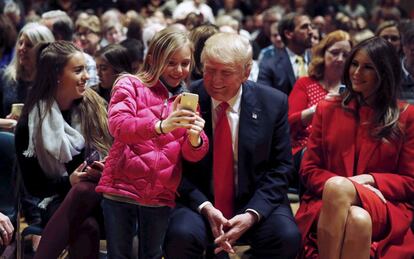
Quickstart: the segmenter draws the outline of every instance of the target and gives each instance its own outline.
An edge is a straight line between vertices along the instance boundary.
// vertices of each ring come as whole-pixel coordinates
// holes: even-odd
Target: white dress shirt
[[[242,88],[241,86],[235,96],[226,102],[230,105],[226,111],[226,114],[228,119],[231,132],[232,140],[233,157],[234,179],[235,193],[238,189],[238,140],[239,126],[241,106]],[[211,105],[212,123],[213,134],[217,120],[217,116],[216,111],[217,106],[222,102],[214,99],[214,98],[210,98],[212,99]],[[246,209],[246,211],[252,212],[256,215],[258,220],[260,219],[260,214],[256,211],[252,209]],[[208,204],[211,204],[211,202],[207,201],[198,206],[199,211]]]

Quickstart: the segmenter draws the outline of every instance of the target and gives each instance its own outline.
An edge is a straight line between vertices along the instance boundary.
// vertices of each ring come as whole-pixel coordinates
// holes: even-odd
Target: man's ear
[[[291,38],[292,40],[293,35],[293,31],[285,30],[283,31],[285,32],[283,32],[286,38],[290,40]]]
[[[246,65],[243,71],[243,80],[241,81],[245,82],[247,79],[248,81],[248,79],[250,75],[252,64],[253,63],[250,63]]]

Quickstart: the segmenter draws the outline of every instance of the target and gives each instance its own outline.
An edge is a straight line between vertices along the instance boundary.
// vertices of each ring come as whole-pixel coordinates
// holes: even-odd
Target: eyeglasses
[[[91,34],[95,34],[96,33],[90,30],[88,30],[84,31],[76,32],[76,33],[75,35],[80,38],[80,37],[84,36],[85,37]]]
[[[399,41],[400,39],[400,37],[395,35],[385,35],[381,36],[381,37],[388,41],[393,42]]]
[[[342,53],[343,58],[345,59],[349,56],[349,52],[348,51],[338,50],[340,49],[335,49],[333,50],[327,50],[328,53],[332,55],[332,56],[336,58],[340,56]]]

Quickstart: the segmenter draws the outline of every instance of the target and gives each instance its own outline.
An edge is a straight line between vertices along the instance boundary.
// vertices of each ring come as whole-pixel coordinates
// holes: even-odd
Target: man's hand
[[[0,214],[0,245],[3,246],[7,246],[11,241],[13,236],[14,228],[9,218],[5,215],[1,213]]]
[[[229,223],[229,222],[223,215],[221,211],[217,209],[211,204],[206,204],[201,211],[202,214],[208,219],[214,238],[217,238],[221,236],[225,233],[224,229]],[[234,251],[230,243],[226,241],[224,241],[219,245],[223,247],[225,251],[229,251],[230,253],[234,253]]]
[[[234,253],[232,246],[243,234],[253,226],[256,221],[256,216],[251,212],[244,212],[246,213],[236,215],[225,224],[225,228],[228,230],[215,239],[215,243],[220,246],[214,250],[216,254],[223,250],[229,253]]]
[[[208,204],[202,208],[201,213],[201,214],[205,216],[209,222],[214,238],[218,237],[224,233],[224,228],[223,230],[224,225],[228,223],[228,220],[223,216],[222,212],[217,209],[211,204]]]

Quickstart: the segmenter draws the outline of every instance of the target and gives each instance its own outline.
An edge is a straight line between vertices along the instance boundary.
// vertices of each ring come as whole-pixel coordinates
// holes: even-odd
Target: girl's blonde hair
[[[156,84],[169,61],[172,55],[179,49],[185,46],[189,46],[191,50],[191,68],[193,64],[193,54],[194,48],[192,43],[189,38],[187,33],[173,28],[166,28],[156,33],[154,37],[151,41],[149,45],[148,52],[145,58],[143,67],[137,74],[141,81],[150,87]]]

